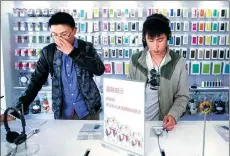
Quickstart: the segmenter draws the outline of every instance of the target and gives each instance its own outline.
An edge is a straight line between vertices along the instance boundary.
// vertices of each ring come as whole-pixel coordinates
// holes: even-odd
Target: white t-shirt
[[[146,85],[145,92],[145,119],[146,121],[159,120],[159,99],[158,95],[160,92],[160,88],[157,90],[153,90],[149,87],[151,87],[151,84],[147,83]],[[155,69],[159,74],[158,67],[155,68],[152,62],[152,59],[149,51],[147,51],[146,59],[146,63],[148,68],[148,77],[150,81],[151,74],[150,76],[150,71],[153,69]],[[165,61],[165,56],[161,62],[159,69],[159,71]]]

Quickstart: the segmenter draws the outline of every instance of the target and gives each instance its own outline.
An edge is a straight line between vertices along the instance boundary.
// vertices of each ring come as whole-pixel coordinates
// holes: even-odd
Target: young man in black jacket
[[[75,37],[76,31],[75,22],[72,16],[63,12],[58,12],[49,19],[49,24],[51,35],[55,42],[43,48],[41,55],[36,65],[35,72],[31,76],[31,81],[23,95],[19,99],[16,106],[20,111],[22,102],[25,114],[28,113],[29,106],[43,86],[46,82],[50,72],[52,79],[52,107],[55,119],[99,120],[99,113],[101,105],[101,97],[98,89],[93,79],[93,75],[99,76],[104,73],[104,65],[92,43],[86,42]]]

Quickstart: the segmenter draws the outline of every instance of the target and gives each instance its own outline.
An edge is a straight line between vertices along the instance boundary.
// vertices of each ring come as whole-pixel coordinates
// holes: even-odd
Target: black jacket
[[[50,73],[52,77],[52,109],[54,113],[54,119],[60,119],[62,112],[63,101],[62,88],[61,74],[62,66],[62,55],[64,54],[56,49],[56,45],[53,43],[42,49],[40,58],[36,64],[35,71],[32,73],[30,83],[27,87],[25,92],[19,99],[17,103],[17,108],[21,107],[20,103],[24,103],[24,111],[28,113],[29,106],[35,98],[42,87],[46,83],[49,73]],[[100,109],[101,105],[101,97],[98,89],[93,79],[93,75],[101,76],[104,72],[105,69],[102,61],[97,53],[96,49],[93,47],[92,43],[88,42],[78,39],[78,48],[74,48],[72,52],[68,55],[72,58],[74,64],[77,64],[79,68],[77,71],[77,77],[79,89],[87,106],[88,110],[90,114],[94,114]]]

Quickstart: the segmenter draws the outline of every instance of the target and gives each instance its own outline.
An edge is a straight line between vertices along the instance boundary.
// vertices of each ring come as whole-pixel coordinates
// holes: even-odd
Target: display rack
[[[20,93],[25,89],[31,73],[34,69],[34,66],[39,57],[41,49],[46,45],[52,42],[48,26],[48,21],[51,15],[58,11],[63,11],[69,13],[74,17],[78,33],[77,32],[76,37],[93,43],[104,63],[105,67],[105,74],[97,79],[97,84],[102,92],[103,77],[111,77],[121,79],[127,79],[129,65],[129,61],[132,55],[137,52],[143,50],[142,41],[142,26],[147,16],[153,13],[161,13],[168,17],[171,21],[170,25],[172,32],[172,36],[169,42],[169,47],[186,59],[190,86],[196,84],[201,91],[222,91],[221,89],[228,91],[229,81],[228,83],[229,69],[229,12],[228,3],[223,2],[219,2],[216,10],[214,7],[208,7],[198,2],[174,2],[171,8],[159,3],[155,2],[145,2],[139,1],[137,2],[130,2],[131,5],[126,8],[112,5],[109,3],[96,2],[88,7],[81,7],[81,5],[76,5],[76,7],[70,6],[70,2],[65,2],[65,6],[60,2],[54,5],[53,2],[49,2],[49,7],[45,8],[33,7],[33,10],[28,6],[24,6],[18,2],[19,6],[15,6],[10,17],[12,40],[11,46],[14,53],[14,67],[13,80],[15,97],[15,101]],[[217,81],[217,79],[222,81],[221,86],[202,86],[202,81]],[[46,93],[51,97],[51,81],[49,77],[46,85],[43,88],[41,92]],[[19,77],[23,77],[23,82],[19,81]],[[51,98],[48,100],[51,105]]]

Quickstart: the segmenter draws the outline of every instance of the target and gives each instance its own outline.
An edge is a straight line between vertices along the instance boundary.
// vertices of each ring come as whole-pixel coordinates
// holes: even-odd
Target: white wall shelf
[[[42,87],[42,89],[40,90],[45,91],[51,91],[52,89],[52,87],[50,86],[45,86],[47,87]],[[27,88],[25,87],[20,87],[16,86],[18,87],[14,87],[14,89],[21,90],[23,90]]]
[[[215,87],[199,87],[199,86],[195,89],[194,89],[190,87],[190,90],[193,91],[225,91],[229,90],[229,86]]]

